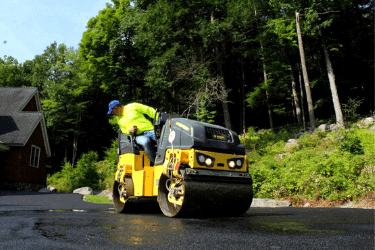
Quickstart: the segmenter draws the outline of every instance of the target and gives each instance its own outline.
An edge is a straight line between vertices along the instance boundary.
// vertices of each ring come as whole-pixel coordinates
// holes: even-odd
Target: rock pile
[[[363,129],[367,129],[370,131],[375,133],[375,115],[371,116],[373,117],[368,117],[361,120],[356,123],[356,127]],[[315,131],[311,128],[307,129],[310,134],[314,133],[316,131],[329,132],[334,131],[338,131],[339,127],[335,124],[321,124]],[[295,134],[296,139],[289,139],[284,147],[284,151],[290,151],[296,147],[298,147],[298,138],[304,134],[304,132],[300,132]],[[282,155],[277,157],[282,158]],[[337,139],[341,139],[344,137],[341,137]]]

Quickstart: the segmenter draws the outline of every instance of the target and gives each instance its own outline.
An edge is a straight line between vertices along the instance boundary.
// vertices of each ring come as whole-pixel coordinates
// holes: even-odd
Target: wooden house
[[[45,120],[42,111],[37,88],[28,88],[0,87],[0,190],[36,191],[46,186],[46,181],[45,158],[51,156],[51,152],[47,132]]]

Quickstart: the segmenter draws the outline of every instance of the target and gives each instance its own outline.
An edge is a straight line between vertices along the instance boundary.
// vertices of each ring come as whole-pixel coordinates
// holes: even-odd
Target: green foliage
[[[356,98],[352,99],[349,97],[347,102],[342,104],[342,109],[344,117],[344,120],[348,122],[357,120],[359,117],[359,113],[358,115],[357,110],[361,105],[363,101],[363,99]]]
[[[317,200],[322,199],[334,200],[341,199],[355,199],[374,191],[375,191],[375,177],[372,173],[372,169],[375,163],[375,135],[365,130],[356,129],[353,131],[340,130],[336,132],[322,132],[311,134],[305,134],[297,141],[297,146],[290,150],[285,150],[285,142],[280,141],[270,144],[268,138],[263,142],[262,136],[252,130],[249,134],[250,139],[258,135],[257,142],[261,145],[248,153],[249,161],[251,164],[249,170],[253,178],[256,197],[271,198],[294,197],[298,199],[304,198]]]
[[[268,147],[272,145],[279,145],[277,144],[283,142],[286,140],[291,137],[292,132],[287,130],[282,130],[278,132],[280,133],[272,133],[270,129],[263,129],[256,131],[257,130],[253,127],[249,127],[247,130],[245,137],[246,137],[246,147],[252,149],[256,148],[257,152],[262,152]]]
[[[208,101],[207,99],[209,98],[208,95],[202,95],[200,103],[199,108],[197,111],[197,117],[198,117],[200,121],[208,123],[214,123],[215,121],[214,119],[217,112],[217,111],[214,110],[212,111],[209,110],[209,105],[207,105]]]
[[[374,41],[374,2],[361,0],[345,1],[283,1],[279,0],[211,1],[147,1],[113,0],[111,4],[106,4],[96,17],[89,19],[77,51],[52,41],[42,54],[22,64],[10,55],[0,59],[0,86],[27,87],[37,87],[48,127],[48,134],[54,157],[47,159],[53,170],[58,170],[64,158],[74,166],[83,152],[96,151],[101,158],[117,130],[114,120],[108,121],[105,110],[110,100],[119,99],[125,103],[132,101],[141,102],[167,112],[180,114],[187,110],[206,122],[223,121],[223,112],[219,108],[220,101],[229,105],[234,127],[238,133],[240,120],[252,126],[260,126],[267,117],[266,106],[266,90],[268,94],[268,103],[274,115],[274,124],[283,125],[293,120],[290,74],[298,75],[300,59],[297,43],[295,13],[299,11],[306,59],[311,86],[320,91],[313,91],[316,118],[326,119],[332,115],[331,94],[325,71],[322,36],[326,42],[339,86],[340,100],[348,101],[342,105],[346,122],[357,118],[357,112],[365,114],[373,107],[373,75],[374,59],[371,53]],[[279,143],[286,138],[280,135],[264,134],[262,138],[246,141],[251,149],[257,142],[259,150],[265,150],[269,143]],[[199,96],[210,91],[210,98],[201,104]],[[358,96],[363,99],[350,99],[349,96]],[[247,100],[243,100],[239,93],[244,94]],[[263,79],[266,72],[268,80]],[[217,105],[211,107],[208,102]]]
[[[98,156],[96,152],[91,151],[91,152],[84,154],[82,154],[81,158],[77,161],[77,166],[74,172],[75,174],[75,185],[78,187],[90,187],[94,189],[95,190],[97,190],[98,186],[99,175],[96,171],[96,170],[95,166],[98,159]]]
[[[338,147],[341,151],[345,151],[356,155],[363,155],[364,153],[363,147],[362,146],[361,141],[353,132],[349,132],[348,134],[347,132],[342,140],[340,140],[339,147]]]
[[[254,91],[247,93],[247,97],[246,101],[247,101],[249,107],[254,108],[258,107],[260,104],[265,102],[265,99],[266,97],[264,85],[262,85],[254,88]]]
[[[63,166],[61,171],[56,173],[51,176],[47,176],[47,181],[48,185],[52,185],[52,186],[56,187],[59,192],[72,192],[76,187],[74,186],[75,182],[75,179],[74,170],[69,162],[65,161],[64,166]]]
[[[4,56],[4,60],[0,58],[0,87],[19,87],[27,85],[28,83],[23,73],[22,65],[18,64],[18,61],[14,58],[10,56],[8,56],[10,57]]]
[[[57,188],[61,192],[71,192],[75,189],[82,187],[90,187],[96,190],[100,187],[98,186],[99,180],[99,175],[96,171],[95,167],[97,160],[98,156],[96,152],[88,152],[90,153],[83,154],[78,162],[76,168],[72,168],[72,166],[69,162],[65,162],[62,170],[47,178],[47,183]]]
[[[105,156],[103,161],[100,161],[96,163],[96,170],[99,175],[99,189],[103,190],[105,189],[109,189],[111,190],[113,183],[113,178],[115,171],[116,173],[117,165],[117,160],[118,142],[117,140],[113,140],[110,148],[108,148],[105,152]]]
[[[76,168],[72,168],[72,165],[68,162],[65,163],[61,171],[56,173],[52,176],[48,176],[47,180],[48,184],[54,186],[61,192],[71,192],[75,189],[88,186],[96,190],[112,189],[113,181],[113,176],[117,167],[117,147],[118,143],[117,140],[113,140],[110,148],[105,151],[105,156],[102,161],[98,161],[98,153],[91,151],[82,155],[80,159],[78,160]]]

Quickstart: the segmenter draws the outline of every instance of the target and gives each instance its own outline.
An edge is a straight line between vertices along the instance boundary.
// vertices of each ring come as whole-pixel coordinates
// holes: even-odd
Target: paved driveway
[[[133,214],[118,214],[112,211],[112,205],[104,205],[85,203],[79,194],[53,194],[10,192],[0,192],[0,250],[29,249],[45,250],[58,249],[109,249],[184,249],[189,250],[204,249],[286,249],[343,249],[374,250],[374,209],[308,208],[251,208],[241,217],[207,218],[167,218],[159,210],[150,212],[146,206],[148,212],[137,211]]]
[[[109,210],[113,206],[109,204],[99,204],[87,203],[82,200],[82,195],[78,194],[60,194],[50,193],[28,192],[12,192],[0,191],[0,211],[8,211],[31,210],[96,210]]]

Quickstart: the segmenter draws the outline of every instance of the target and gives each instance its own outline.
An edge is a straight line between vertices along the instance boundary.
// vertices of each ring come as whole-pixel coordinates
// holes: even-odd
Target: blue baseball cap
[[[117,100],[114,100],[110,102],[109,105],[109,109],[108,114],[111,114],[112,112],[112,110],[115,106],[120,105],[122,104]]]

